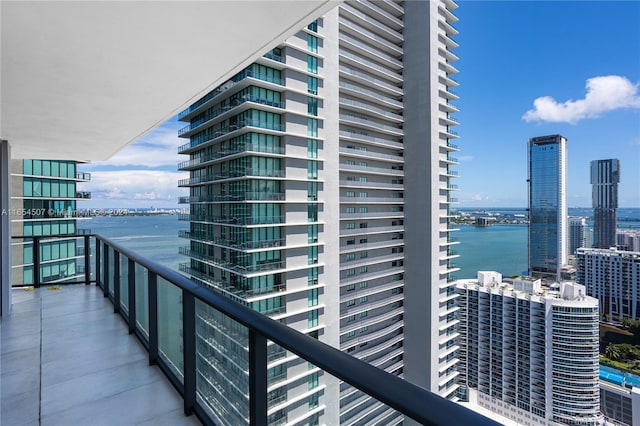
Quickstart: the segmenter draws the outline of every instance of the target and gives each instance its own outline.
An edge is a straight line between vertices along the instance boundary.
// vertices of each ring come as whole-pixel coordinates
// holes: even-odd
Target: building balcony
[[[404,149],[403,143],[398,141],[382,138],[367,135],[365,131],[356,131],[351,129],[339,130],[340,137],[342,140],[349,141],[355,141],[388,148],[393,148]]]
[[[403,88],[392,85],[385,80],[377,78],[371,75],[351,67],[340,64],[339,68],[339,72],[345,76],[349,76],[353,80],[366,85],[371,88],[384,91],[389,94],[401,98],[403,95]]]
[[[374,167],[363,165],[357,164],[359,165],[354,164],[340,163],[338,168],[342,171],[349,170],[349,171],[365,173],[370,174],[385,175],[398,176],[404,176],[404,171],[400,169],[395,169],[391,167],[388,168]]]
[[[210,123],[218,117],[234,109],[239,106],[249,102],[276,108],[284,108],[284,103],[272,101],[267,99],[263,99],[255,96],[248,95],[243,97],[243,98],[228,104],[221,108],[212,112],[204,117],[191,123],[183,128],[179,129],[178,134],[181,137],[186,136],[199,128],[203,128],[206,123]]]
[[[286,197],[286,193],[258,192],[247,192],[238,194],[191,196],[179,197],[179,204],[200,203],[236,202],[253,201],[285,201]]]
[[[91,180],[91,173],[83,172],[77,172],[76,175],[76,180],[78,181],[87,182]]]
[[[402,151],[394,155],[392,154],[387,154],[371,151],[352,148],[346,147],[340,147],[339,152],[348,156],[358,158],[365,158],[385,160],[393,162],[404,163],[404,158],[402,155]]]
[[[178,119],[182,121],[188,120],[192,116],[208,107],[212,106],[218,97],[232,88],[241,84],[247,77],[282,86],[285,83],[280,79],[276,78],[271,75],[256,73],[250,70],[244,70],[237,74],[236,76],[194,103],[189,107],[178,114]]]
[[[41,423],[76,425],[91,423],[128,425],[162,423],[176,425],[215,424],[215,413],[224,408],[225,395],[206,385],[206,373],[197,359],[216,360],[215,350],[204,359],[202,350],[211,345],[222,327],[231,325],[227,331],[248,351],[240,368],[249,373],[242,376],[245,383],[233,383],[247,388],[248,397],[234,407],[252,425],[267,425],[268,399],[267,365],[271,357],[268,340],[338,379],[347,383],[421,424],[449,425],[454,424],[496,425],[491,420],[290,328],[189,279],[178,272],[151,261],[102,236],[80,236],[86,242],[84,254],[84,279],[73,285],[44,288],[37,278],[33,288],[14,288],[13,314],[1,321],[2,401],[2,424]],[[34,271],[41,268],[35,255]]]
[[[284,132],[284,125],[268,122],[264,122],[253,120],[244,120],[236,124],[220,128],[211,134],[201,139],[192,141],[179,147],[177,152],[180,154],[188,154],[195,148],[200,148],[205,144],[233,133],[246,128],[251,127],[278,132]]]
[[[204,222],[214,224],[243,226],[256,225],[269,225],[285,223],[285,216],[246,216],[240,217],[218,216],[212,216],[201,214],[180,214],[177,220],[185,221]]]
[[[91,192],[83,191],[77,191],[75,195],[75,198],[78,199],[91,199]]]
[[[286,174],[285,170],[273,170],[263,169],[243,168],[245,169],[232,170],[218,173],[214,175],[207,175],[194,177],[186,179],[182,179],[178,181],[178,187],[185,187],[195,185],[199,185],[226,179],[232,179],[246,177],[286,178]]]
[[[203,167],[207,163],[227,157],[232,155],[236,155],[241,153],[250,154],[254,152],[257,153],[262,153],[278,155],[285,155],[286,151],[285,148],[280,147],[266,146],[248,143],[243,146],[228,150],[218,151],[211,155],[205,155],[190,159],[190,160],[179,163],[178,168],[180,170],[190,170],[197,167]]]

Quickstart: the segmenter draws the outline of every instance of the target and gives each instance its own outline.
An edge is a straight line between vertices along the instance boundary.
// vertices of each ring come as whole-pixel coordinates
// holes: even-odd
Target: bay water
[[[500,272],[504,276],[511,276],[525,273],[527,268],[527,224],[496,224],[488,227],[478,227],[471,225],[455,225],[458,230],[454,235],[460,242],[454,248],[461,256],[453,261],[461,269],[454,274],[458,278],[475,278],[478,270],[492,270]],[[155,261],[178,271],[179,263],[188,261],[188,257],[178,254],[179,246],[189,246],[189,240],[178,237],[178,231],[188,229],[188,222],[178,220],[178,215],[151,215],[145,216],[126,215],[122,216],[99,216],[80,223],[81,228],[90,228],[93,233],[100,234]],[[618,228],[640,229],[640,209],[636,208],[618,209]],[[468,212],[479,210],[503,214],[514,214],[526,213],[525,209],[487,209],[459,209]],[[569,215],[589,217],[592,213],[592,209],[569,209]],[[592,225],[589,219],[586,224]]]

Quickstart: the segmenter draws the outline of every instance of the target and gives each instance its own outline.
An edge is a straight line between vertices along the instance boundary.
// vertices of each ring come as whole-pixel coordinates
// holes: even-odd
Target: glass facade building
[[[593,226],[594,234],[594,238],[593,247],[607,249],[616,246],[616,218],[618,203],[618,184],[620,180],[620,165],[618,159],[607,159],[605,160],[595,160],[591,162],[591,166],[592,202],[594,210],[594,222]]]
[[[11,209],[12,236],[33,236],[54,237],[40,241],[40,283],[51,283],[72,281],[85,273],[77,269],[77,260],[83,257],[78,250],[76,239],[63,237],[77,234],[77,218],[76,214],[77,202],[90,197],[90,193],[77,190],[76,183],[90,181],[90,174],[77,172],[77,162],[60,160],[38,160],[27,159],[11,161],[12,172]],[[32,240],[27,239],[15,239],[12,243],[12,253],[13,261],[12,280],[14,284],[34,284]]]
[[[179,117],[188,124],[178,134],[189,141],[178,149],[189,158],[178,166],[190,175],[178,184],[190,190],[180,201],[191,209],[182,219],[190,222],[190,229],[180,234],[190,242],[179,250],[190,258],[180,269],[207,287],[384,370],[407,379],[453,400],[457,396],[456,293],[453,281],[455,251],[449,209],[455,201],[456,131],[454,81],[456,55],[454,1],[410,2],[349,0],[309,25],[182,112]],[[273,424],[397,424],[403,420],[394,410],[317,370],[276,345],[270,345],[268,370],[269,390],[269,421]],[[246,380],[246,336],[238,336],[233,325],[220,323],[212,312],[200,317],[199,390],[221,424],[243,424],[249,420],[240,416],[248,402],[242,382]],[[222,335],[223,347],[208,338],[208,332]]]
[[[569,218],[569,255],[575,255],[576,249],[583,247],[588,247],[588,242],[589,232],[585,218],[574,218]]]
[[[568,214],[566,196],[567,139],[559,135],[546,136],[531,138],[529,142],[528,159],[529,216],[528,255],[528,268],[530,276],[546,276],[557,279],[561,279],[561,267],[567,263],[568,242],[567,237],[568,230],[567,226]]]

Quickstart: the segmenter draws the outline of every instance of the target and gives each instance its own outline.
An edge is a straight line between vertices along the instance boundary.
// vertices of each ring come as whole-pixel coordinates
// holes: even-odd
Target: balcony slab
[[[201,425],[196,416],[184,416],[182,398],[156,366],[148,366],[148,352],[135,336],[129,335],[127,325],[121,317],[113,313],[113,305],[96,286],[71,285],[50,291],[45,287],[31,291],[13,289],[12,315],[0,321],[0,422],[3,426],[24,425],[107,425],[111,426],[146,425]]]

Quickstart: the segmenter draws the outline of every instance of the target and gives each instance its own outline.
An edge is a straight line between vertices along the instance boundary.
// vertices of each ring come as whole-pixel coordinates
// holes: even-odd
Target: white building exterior
[[[568,281],[561,283],[557,292],[539,287],[539,280],[520,278],[516,286],[501,282],[486,282],[480,275],[477,280],[461,280],[456,283],[460,294],[460,361],[460,384],[467,387],[469,406],[477,405],[522,425],[541,425],[572,424],[597,425],[602,419],[599,408],[598,311],[597,300],[585,295],[585,287]]]
[[[452,197],[456,146],[454,92],[455,56],[454,1],[408,2],[358,0],[345,2],[302,30],[184,111],[179,118],[188,123],[178,134],[189,141],[178,149],[189,158],[178,166],[190,176],[179,183],[191,191],[181,202],[189,205],[190,230],[182,234],[190,243],[180,250],[191,259],[180,268],[195,279],[286,324],[372,364],[453,400],[457,392],[456,291],[451,273],[456,271],[449,207],[457,200]],[[375,421],[390,425],[402,421],[395,411],[319,372],[273,346],[273,361],[269,363],[270,421],[276,423],[362,424]],[[229,370],[226,356],[212,352],[208,356],[221,359],[204,376],[244,375],[241,369]],[[247,404],[242,389],[225,389],[226,405]],[[221,424],[228,408],[218,407]],[[245,419],[236,416],[230,422],[242,423]]]
[[[634,387],[629,388],[620,384],[601,379],[600,384],[601,409],[607,421],[610,421],[612,425],[631,426],[640,426],[640,388]]]
[[[630,229],[618,229],[616,235],[618,248],[622,250],[640,252],[640,230]]]
[[[614,248],[610,249],[583,248],[578,250],[576,254],[577,277],[575,281],[586,286],[587,294],[599,300],[600,314],[621,318],[640,319],[640,252],[621,251]]]

